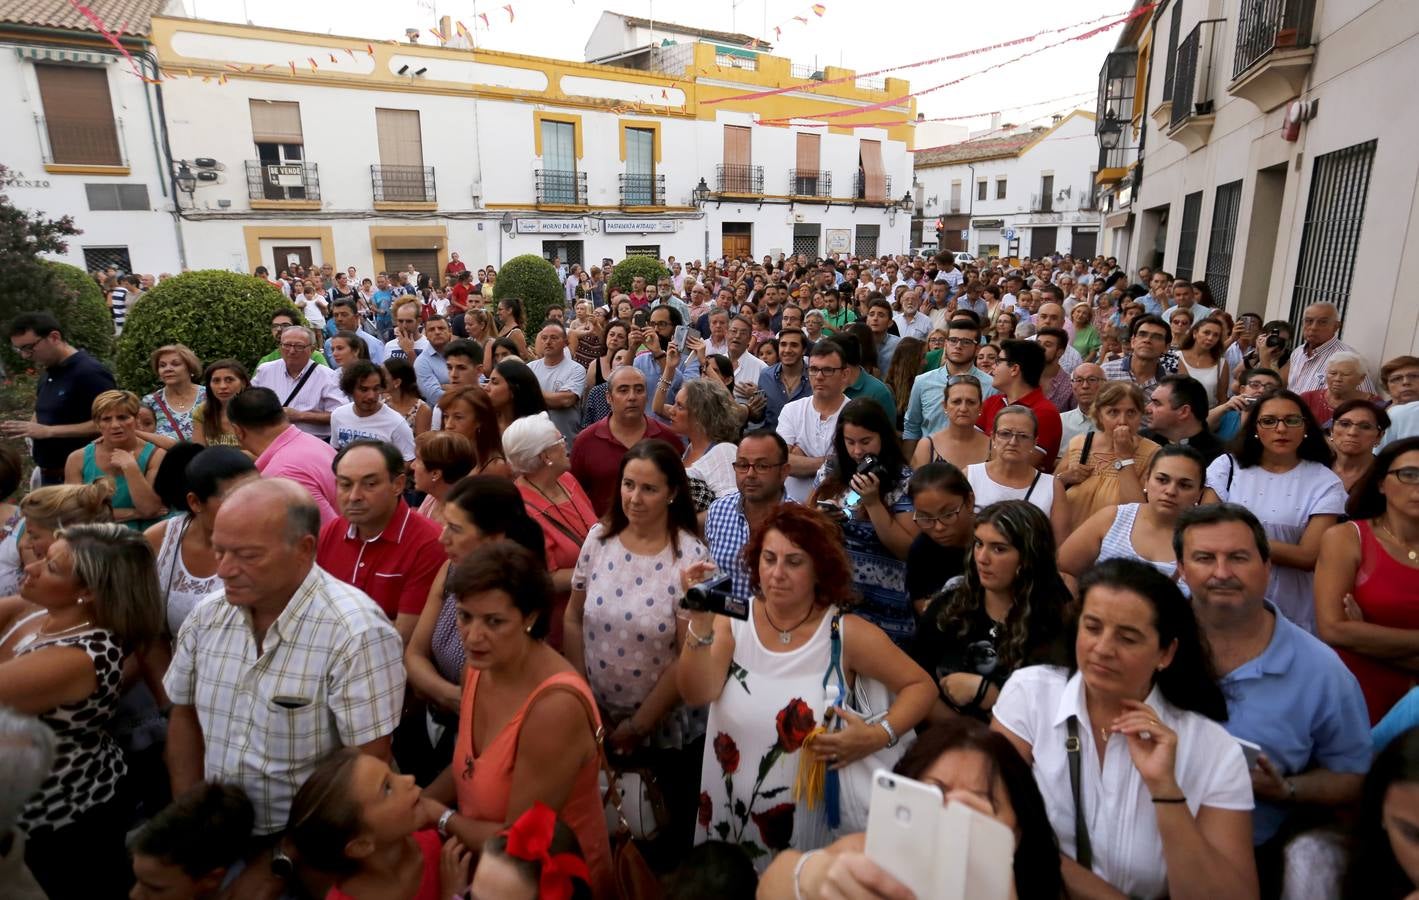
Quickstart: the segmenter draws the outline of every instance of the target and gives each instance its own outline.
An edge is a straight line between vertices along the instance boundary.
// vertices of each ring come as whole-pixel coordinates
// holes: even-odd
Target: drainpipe
[[[162,161],[160,165],[164,168],[165,181],[172,189],[173,211],[172,211],[174,231],[179,258],[180,268],[185,270],[188,266],[188,262],[181,222],[181,215],[179,193],[175,179],[175,170],[171,148],[161,84],[153,84],[158,106],[158,120],[161,136]],[[145,70],[151,66],[152,78],[156,80],[159,76],[157,61],[150,50],[144,50],[139,57],[143,62]]]

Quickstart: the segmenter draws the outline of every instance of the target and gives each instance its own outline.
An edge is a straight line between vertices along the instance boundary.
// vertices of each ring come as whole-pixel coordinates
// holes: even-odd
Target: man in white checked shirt
[[[400,637],[376,604],[360,590],[341,582],[314,565],[320,524],[318,511],[303,487],[282,478],[245,484],[226,499],[216,519],[212,540],[224,589],[203,600],[186,619],[178,635],[164,685],[173,704],[168,737],[168,764],[175,796],[206,779],[242,786],[255,804],[257,835],[270,835],[285,828],[293,796],[321,760],[340,747],[354,746],[387,761],[403,700],[406,679]],[[271,871],[265,860],[252,864],[262,872]]]

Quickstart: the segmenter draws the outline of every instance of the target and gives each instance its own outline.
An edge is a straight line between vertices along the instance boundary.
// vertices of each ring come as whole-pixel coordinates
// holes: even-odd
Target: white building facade
[[[943,233],[945,250],[966,250],[977,256],[1032,257],[1071,253],[1077,256],[1093,256],[1096,251],[1099,223],[1094,201],[1094,169],[1099,158],[1092,113],[1076,110],[1044,127],[1029,129],[1004,129],[962,142],[914,152],[914,176],[919,188],[922,242],[932,242],[939,227]]]
[[[1413,87],[1419,80],[1419,15],[1412,1],[1376,0],[1348,3],[1169,0],[1125,34],[1100,74],[1100,130],[1111,112],[1119,130],[1116,150],[1101,153],[1099,181],[1103,190],[1105,248],[1131,270],[1147,264],[1208,285],[1216,299],[1229,309],[1297,322],[1306,304],[1327,299],[1342,309],[1345,340],[1374,360],[1419,351],[1419,304],[1409,286],[1419,274],[1419,123],[1413,118]]]
[[[529,253],[590,265],[636,253],[684,260],[784,253],[872,255],[906,250],[910,216],[901,199],[910,186],[909,127],[851,129],[843,119],[766,128],[758,120],[855,108],[910,92],[904,81],[869,90],[849,81],[813,90],[812,80],[794,76],[788,60],[702,38],[646,70],[423,45],[385,43],[173,18],[154,19],[154,44],[165,71],[194,74],[162,83],[174,163],[205,175],[179,201],[190,267],[249,271],[261,264],[276,273],[289,264],[355,266],[361,276],[413,266],[421,272],[441,271],[452,251],[473,268]],[[753,101],[726,99],[738,94],[801,84],[811,88]],[[900,109],[867,111],[864,120],[915,116],[905,103]],[[719,66],[730,48],[740,63]]]
[[[16,206],[54,218],[71,214],[82,233],[69,239],[67,252],[54,257],[91,272],[115,268],[120,274],[178,272],[180,234],[172,210],[172,191],[161,148],[161,120],[156,86],[145,82],[132,67],[150,78],[157,73],[145,51],[149,16],[163,5],[162,1],[129,3],[130,20],[123,42],[135,61],[131,64],[103,39],[83,16],[64,5],[42,11],[32,4],[0,5],[0,102],[0,130],[5,136],[0,161],[10,171],[2,189]]]

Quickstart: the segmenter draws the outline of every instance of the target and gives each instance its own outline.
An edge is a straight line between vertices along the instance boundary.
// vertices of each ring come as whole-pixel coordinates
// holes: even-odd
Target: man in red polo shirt
[[[439,544],[440,528],[433,521],[411,509],[403,499],[405,463],[400,452],[389,443],[365,438],[344,446],[333,463],[340,516],[322,526],[316,562],[333,576],[364,591],[388,615],[407,645],[437,572],[447,557]]]
[[[625,365],[614,370],[610,376],[608,396],[611,413],[608,417],[581,431],[574,441],[570,463],[572,473],[586,492],[598,517],[604,516],[611,505],[618,487],[621,459],[628,449],[644,439],[660,439],[674,447],[677,453],[683,451],[683,443],[673,431],[646,416],[647,390],[645,376],[633,366]]]
[[[992,433],[994,420],[999,411],[1009,405],[1025,406],[1034,412],[1038,421],[1037,442],[1033,458],[1036,467],[1047,472],[1053,469],[1062,435],[1062,426],[1059,412],[1040,389],[1039,383],[1046,364],[1044,349],[1034,342],[1019,340],[1005,340],[1002,344],[992,375],[992,386],[1001,392],[986,398],[977,425],[988,434]]]

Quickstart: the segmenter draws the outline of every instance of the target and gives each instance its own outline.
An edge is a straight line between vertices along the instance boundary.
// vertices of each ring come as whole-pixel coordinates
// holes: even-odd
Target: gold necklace
[[[1394,543],[1407,553],[1407,557],[1411,562],[1415,561],[1419,561],[1419,550],[1413,549],[1398,539],[1390,529],[1385,525],[1381,519],[1377,517],[1375,520],[1375,526],[1380,530]]]

